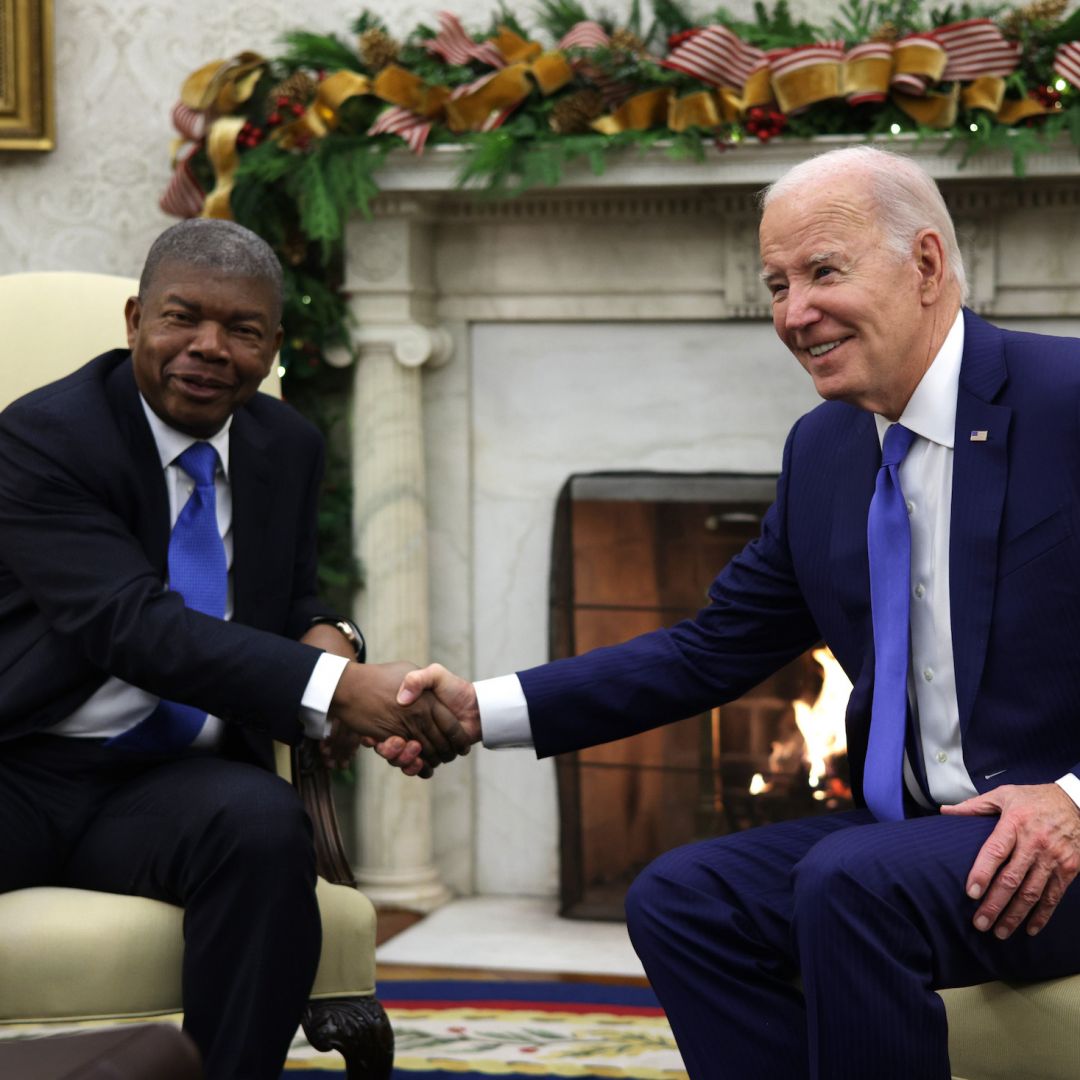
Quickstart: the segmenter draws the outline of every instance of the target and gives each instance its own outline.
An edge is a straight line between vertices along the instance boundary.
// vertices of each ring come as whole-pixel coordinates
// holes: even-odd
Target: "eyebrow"
[[[840,257],[839,252],[831,251],[812,253],[807,259],[805,265],[812,267],[837,261]],[[768,284],[770,280],[778,276],[783,276],[780,271],[765,267],[760,271],[758,276],[763,283]]]
[[[238,311],[231,314],[230,322],[257,321],[269,325],[269,321],[263,313],[257,310],[250,311]],[[190,301],[179,295],[170,293],[163,298],[163,304],[175,304],[193,313],[197,313],[201,310],[199,305]]]

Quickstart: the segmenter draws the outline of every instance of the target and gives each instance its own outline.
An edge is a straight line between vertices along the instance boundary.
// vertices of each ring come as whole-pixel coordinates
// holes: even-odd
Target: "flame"
[[[755,773],[749,785],[749,794],[754,795],[758,795],[770,790],[771,786],[764,778],[761,773]]]
[[[797,725],[805,741],[805,754],[809,767],[809,785],[816,788],[826,774],[826,758],[846,752],[845,712],[852,685],[829,648],[824,647],[814,650],[812,657],[823,667],[824,679],[820,693],[813,705],[798,700],[793,703]]]

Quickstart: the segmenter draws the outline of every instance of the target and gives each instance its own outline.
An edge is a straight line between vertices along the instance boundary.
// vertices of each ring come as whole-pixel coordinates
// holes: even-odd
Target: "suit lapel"
[[[170,532],[168,496],[158,450],[144,412],[130,362],[119,364],[108,376],[106,392],[119,430],[128,449],[128,459],[132,465],[135,487],[129,506],[132,527],[149,559],[164,579],[166,575],[167,553]]]
[[[1012,409],[990,403],[1007,379],[1001,332],[965,310],[965,341],[957,403],[950,538],[950,600],[955,674],[961,733],[966,732],[984,665],[989,638],[998,563],[998,541],[1007,483],[1008,465],[1008,438]],[[986,433],[985,440],[972,441],[972,432]]]
[[[261,568],[266,563],[259,557],[259,544],[266,542],[274,479],[272,465],[266,454],[268,442],[265,430],[244,408],[234,414],[230,435],[230,483],[233,505],[233,572],[235,619],[246,622],[256,603],[261,587],[266,588]]]

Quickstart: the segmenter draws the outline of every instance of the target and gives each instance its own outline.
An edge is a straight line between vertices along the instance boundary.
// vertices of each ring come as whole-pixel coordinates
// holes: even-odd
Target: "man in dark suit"
[[[630,936],[663,1003],[692,1077],[948,1080],[947,1019],[935,989],[1005,978],[1037,979],[1080,972],[1080,889],[1069,887],[1080,866],[1080,450],[1080,342],[998,330],[962,308],[966,282],[952,223],[934,182],[909,159],[862,147],[825,154],[790,171],[764,195],[759,245],[777,331],[827,401],[795,424],[785,448],[777,498],[757,539],[712,583],[711,604],[692,620],[615,646],[473,686],[436,666],[406,676],[399,701],[432,688],[486,745],[533,744],[541,757],[619,738],[732,699],[823,638],[855,684],[846,717],[856,809],[713,839],[667,853],[640,875],[626,900]],[[378,750],[408,772],[420,766],[419,748],[395,737]]]
[[[321,943],[311,826],[292,788],[272,773],[272,738],[295,744],[304,734],[322,739],[329,758],[350,757],[356,739],[412,730],[435,760],[463,744],[454,719],[431,699],[418,709],[397,707],[393,697],[408,665],[365,666],[357,628],[325,609],[315,595],[315,515],[323,447],[315,430],[281,402],[256,393],[281,343],[282,280],[277,260],[265,242],[233,223],[197,219],[172,227],[156,241],[126,312],[130,350],[115,350],[16,402],[0,415],[0,891],[51,883],[149,896],[185,907],[184,1020],[215,1080],[278,1077],[316,972]]]

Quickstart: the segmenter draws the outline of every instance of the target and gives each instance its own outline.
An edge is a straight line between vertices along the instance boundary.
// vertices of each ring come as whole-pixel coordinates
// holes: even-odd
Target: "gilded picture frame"
[[[53,0],[0,0],[0,150],[49,151],[55,147],[53,39]]]

